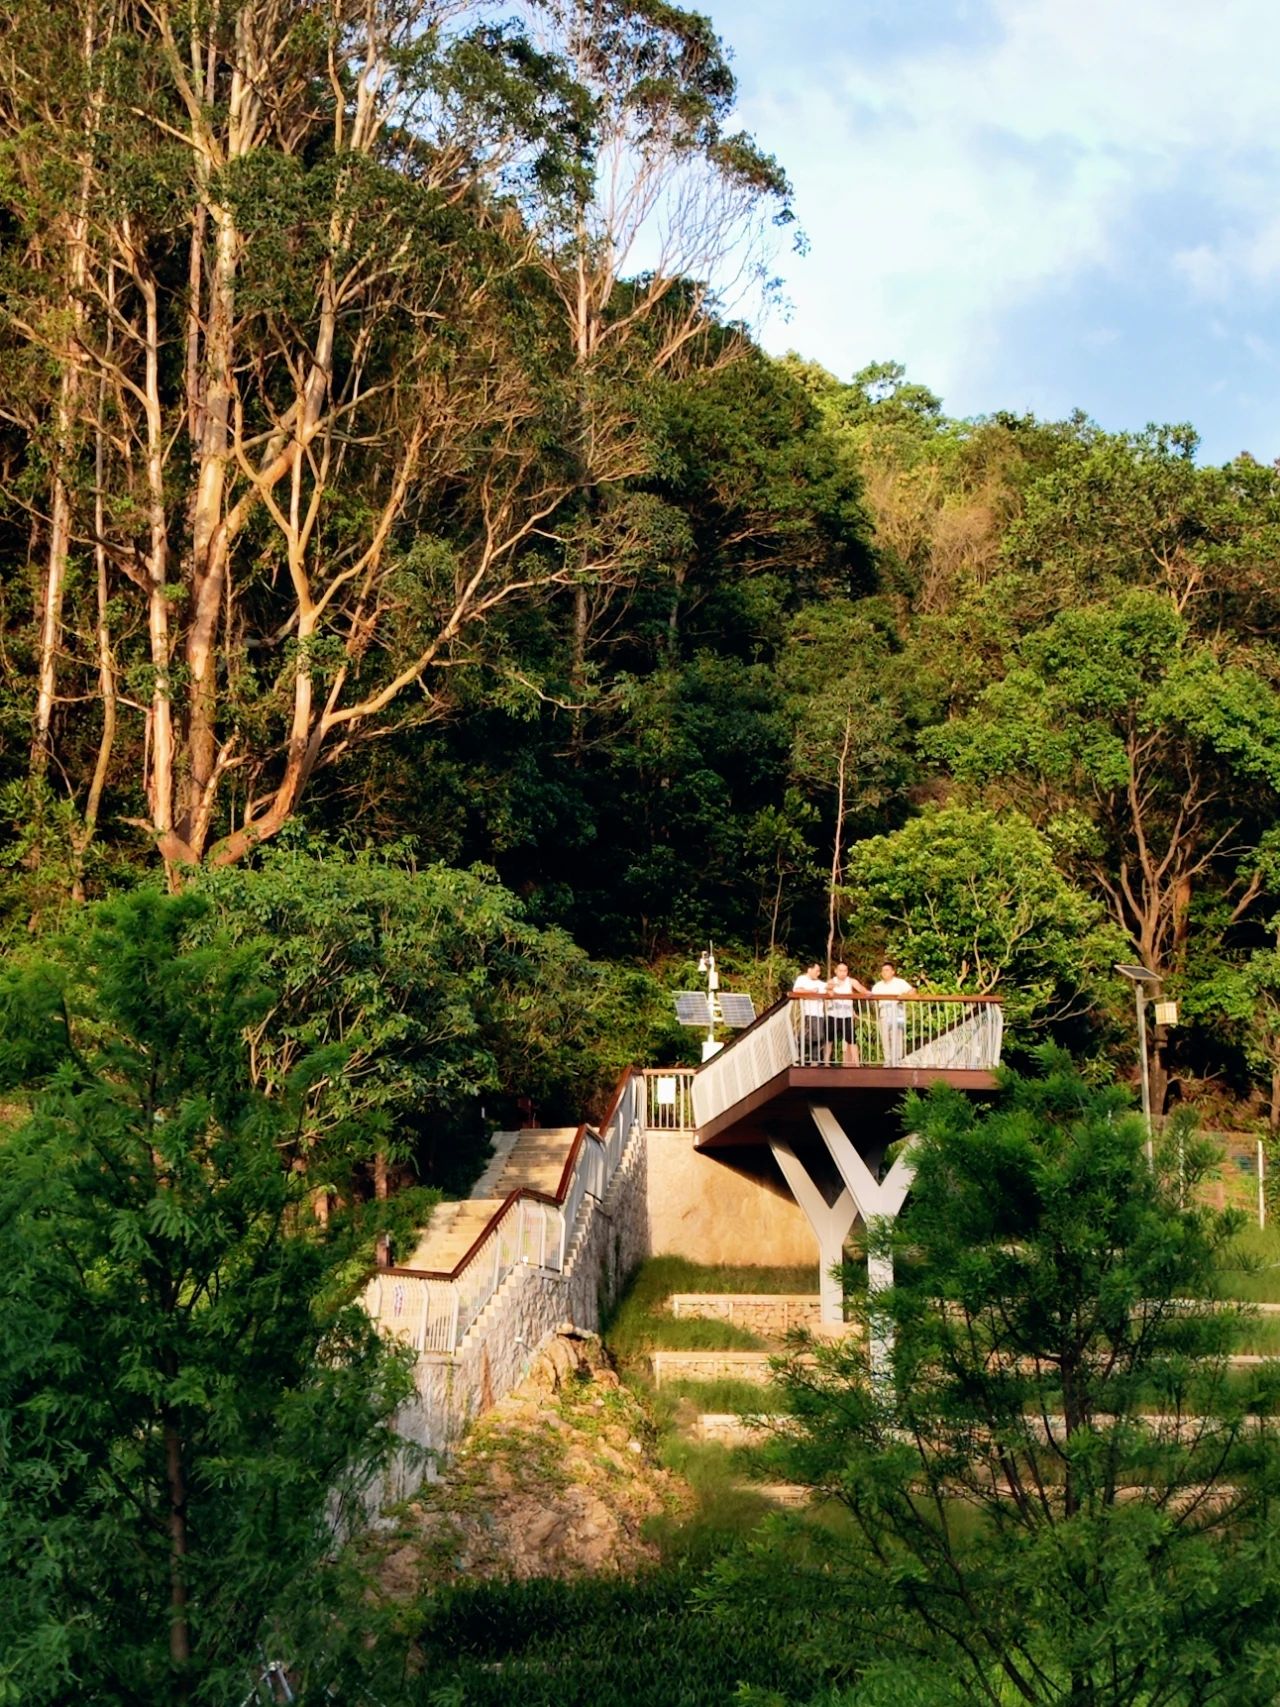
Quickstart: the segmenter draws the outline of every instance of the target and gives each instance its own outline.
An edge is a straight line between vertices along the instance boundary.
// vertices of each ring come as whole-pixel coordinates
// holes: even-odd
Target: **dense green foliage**
[[[384,1459],[403,1370],[350,1308],[388,1177],[465,1190],[494,1123],[596,1114],[618,1068],[680,1051],[664,994],[708,937],[737,984],[772,999],[802,958],[847,955],[864,977],[889,952],[922,988],[1001,994],[1019,1047],[1050,1035],[1095,1059],[1132,1053],[1111,963],[1141,957],[1183,1003],[1183,1028],[1156,1036],[1156,1082],[1217,1080],[1217,1107],[1264,1091],[1280,1132],[1280,471],[1247,458],[1208,469],[1187,425],[1124,433],[1006,413],[963,422],[893,361],[844,378],[758,348],[743,319],[774,288],[772,243],[792,220],[786,176],[735,124],[731,54],[703,15],[657,0],[434,8],[427,0],[11,2],[0,17],[0,947],[0,1285],[0,1701],[240,1700],[255,1646],[286,1634],[313,1690],[362,1691],[362,1614],[345,1630],[331,1530]],[[1164,1702],[1263,1700],[1276,1646],[1271,1433],[1243,1420],[1270,1396],[1222,1365],[1238,1321],[1169,1302],[1213,1290],[1228,1226],[1180,1202],[1204,1161],[1192,1144],[1153,1179],[1121,1102],[1056,1070],[983,1118],[950,1097],[917,1106],[921,1172],[899,1254],[897,1408],[838,1350],[789,1378],[803,1433],[786,1444],[787,1471],[828,1490],[863,1532],[807,1535],[787,1573],[748,1561],[696,1608],[688,1558],[639,1585],[489,1587],[442,1597],[415,1629],[428,1675],[412,1684],[393,1640],[386,1687],[452,1700],[816,1701]],[[658,1341],[725,1345],[729,1329],[660,1318],[654,1267],[613,1323],[624,1360]],[[1149,1437],[1150,1414],[1212,1418],[1204,1435]],[[1069,1438],[1047,1446],[1033,1420],[1063,1410]]]
[[[365,1134],[380,1130],[392,1152],[414,1153],[429,1183],[469,1184],[477,1149],[488,1136],[475,1105],[487,1097],[497,1115],[506,1089],[514,1086],[546,1113],[573,1122],[602,1106],[622,1067],[656,1054],[670,1028],[665,997],[654,979],[623,964],[592,962],[561,929],[533,927],[519,901],[486,870],[417,865],[403,847],[349,854],[340,848],[273,846],[254,865],[208,870],[193,887],[211,903],[205,929],[239,943],[261,943],[278,995],[252,1036],[254,1077],[267,1092],[282,1087],[300,1056],[338,1045],[343,1056],[324,1092],[329,1123],[358,1120]]]
[[[677,1564],[639,1580],[467,1585],[440,1596],[428,1609],[418,1636],[436,1690],[427,1697],[437,1707],[504,1707],[516,1700],[534,1707],[593,1707],[610,1698],[640,1707],[707,1707],[736,1700],[740,1688],[759,1688],[768,1700],[806,1701],[820,1685],[824,1668],[816,1652],[792,1651],[782,1619],[761,1618],[756,1610],[740,1616],[717,1615],[694,1605],[699,1572]]]
[[[254,1085],[245,1038],[276,997],[260,943],[236,945],[220,933],[193,947],[208,904],[196,896],[170,900],[146,890],[105,908],[63,949],[0,979],[0,1085],[20,1096],[18,1121],[0,1153],[0,1700],[27,1703],[240,1699],[259,1644],[322,1642],[335,1605],[334,1534],[360,1515],[363,1496],[394,1448],[389,1419],[409,1388],[407,1370],[352,1299],[378,1229],[350,1209],[319,1225],[309,1212],[315,1181],[360,1138],[357,1112],[326,1125],[317,1087],[342,1058],[334,1045],[300,1056],[269,1096]]]
[[[1187,1132],[1173,1133],[1154,1170],[1145,1161],[1145,1129],[1114,1089],[1092,1089],[1060,1056],[1050,1056],[1044,1078],[1008,1081],[990,1112],[941,1087],[908,1109],[918,1170],[898,1226],[870,1235],[896,1255],[895,1287],[875,1301],[895,1330],[893,1385],[871,1380],[860,1347],[818,1347],[816,1364],[793,1359],[782,1380],[793,1414],[773,1453],[779,1470],[847,1507],[859,1539],[834,1547],[824,1584],[851,1630],[870,1616],[905,1657],[919,1661],[918,1700],[1113,1704],[1270,1702],[1280,1638],[1280,1587],[1272,1540],[1280,1470],[1274,1369],[1232,1379],[1228,1359],[1243,1337],[1239,1311],[1220,1300],[1220,1276],[1237,1223],[1194,1202],[1206,1155]]]
[[[1091,1048],[1111,1041],[1108,960],[1127,953],[1160,971],[1194,1024],[1160,1041],[1159,1072],[1267,1084],[1280,1123],[1270,964],[1276,887],[1262,850],[1279,802],[1280,473],[1249,460],[1202,468],[1189,426],[1124,434],[1005,413],[966,423],[890,361],[842,380],[799,358],[767,359],[716,288],[732,272],[768,291],[768,233],[791,219],[784,174],[733,126],[731,58],[705,17],[672,6],[546,4],[509,17],[472,4],[438,20],[420,5],[174,8],[23,4],[10,9],[0,87],[0,212],[7,237],[0,353],[7,398],[0,447],[0,924],[10,940],[151,871],[244,869],[289,833],[409,848],[421,874],[484,865],[516,897],[523,925],[559,929],[597,962],[662,964],[708,936],[759,962],[758,992],[784,988],[791,955],[852,953],[865,973],[890,943],[913,979],[976,989],[1004,980],[1018,1021]],[[538,987],[545,1037],[513,1057],[483,1034],[400,1080],[443,1123],[493,1088],[563,1107],[596,1091],[572,1038],[604,1025],[611,1061],[632,1048],[623,1010],[643,993],[549,937],[501,989]],[[948,873],[941,916],[888,867]],[[405,1022],[416,975],[401,965],[376,1026]],[[314,867],[331,909],[372,905]],[[1036,881],[1008,905],[1008,862],[1025,854]]]

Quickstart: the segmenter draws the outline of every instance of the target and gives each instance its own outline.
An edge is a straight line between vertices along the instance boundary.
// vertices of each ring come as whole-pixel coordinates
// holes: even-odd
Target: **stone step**
[[[511,1151],[520,1137],[519,1131],[495,1131],[490,1138],[491,1158],[483,1172],[472,1187],[471,1196],[478,1198],[489,1198],[496,1194],[497,1182],[505,1167]]]
[[[660,1386],[664,1380],[717,1380],[726,1378],[763,1385],[772,1379],[770,1365],[771,1353],[767,1351],[721,1351],[717,1350],[671,1351],[653,1350],[650,1355],[655,1385]]]
[[[552,1129],[530,1129],[519,1132],[491,1189],[496,1196],[503,1197],[518,1189],[525,1188],[553,1195],[559,1186],[565,1162],[578,1128],[565,1127]]]
[[[695,1437],[701,1440],[734,1447],[756,1445],[767,1437],[768,1431],[765,1427],[736,1412],[724,1413],[701,1413],[694,1426]]]
[[[413,1253],[398,1266],[437,1272],[450,1272],[482,1233],[502,1205],[501,1197],[442,1203],[436,1206],[430,1224],[421,1235]]]
[[[783,1482],[748,1482],[743,1485],[774,1503],[785,1508],[797,1508],[809,1505],[813,1498],[813,1490],[801,1485]]]

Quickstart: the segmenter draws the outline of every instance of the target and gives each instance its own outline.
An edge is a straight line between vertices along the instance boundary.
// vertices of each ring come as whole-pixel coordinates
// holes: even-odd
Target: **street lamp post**
[[[1113,970],[1132,982],[1135,992],[1138,1031],[1142,1105],[1146,1131],[1146,1149],[1149,1166],[1154,1166],[1150,1073],[1145,1014],[1148,988],[1160,986],[1161,980],[1157,974],[1142,966],[1116,963]]]

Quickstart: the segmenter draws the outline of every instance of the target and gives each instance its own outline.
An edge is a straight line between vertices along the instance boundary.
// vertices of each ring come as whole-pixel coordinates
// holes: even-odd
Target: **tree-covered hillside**
[[[12,5],[0,27],[0,903],[11,940],[55,926],[68,906],[152,878],[256,869],[272,845],[395,850],[400,867],[489,868],[523,923],[601,961],[662,968],[712,936],[762,996],[781,988],[793,958],[828,949],[869,967],[887,948],[934,987],[1009,988],[1021,1030],[1105,1044],[1113,958],[1142,958],[1182,997],[1188,1025],[1166,1044],[1165,1065],[1280,1099],[1276,980],[1280,474],[1247,458],[1205,468],[1186,425],[1127,434],[1009,414],[962,422],[891,361],[842,380],[798,356],[769,359],[740,317],[766,298],[791,217],[784,172],[735,129],[729,52],[701,16],[634,0],[515,8],[222,3],[206,6]]]

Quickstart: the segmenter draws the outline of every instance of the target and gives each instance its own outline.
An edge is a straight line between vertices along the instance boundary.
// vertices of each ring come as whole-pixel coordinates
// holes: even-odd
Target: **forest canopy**
[[[337,910],[453,881],[483,864],[500,940],[540,931],[533,985],[591,986],[585,1009],[609,1012],[610,1062],[643,1033],[602,967],[665,977],[694,944],[714,938],[763,997],[813,952],[897,956],[931,988],[1008,988],[1015,1043],[1049,1032],[1106,1047],[1116,958],[1143,958],[1191,1022],[1165,1045],[1170,1068],[1280,1098],[1274,967],[1280,894],[1269,836],[1280,791],[1280,473],[1246,456],[1208,468],[1186,424],[1122,433],[1008,412],[956,421],[928,385],[885,359],[841,379],[800,355],[768,357],[750,328],[794,227],[785,171],[736,128],[730,53],[701,15],[641,0],[485,6],[119,3],[12,4],[0,21],[0,918],[11,941],[58,926],[68,906],[151,880],[201,883],[234,910],[241,869],[280,891],[293,859],[365,859],[319,880]],[[486,1047],[452,1087],[571,1098],[589,1070],[570,1039],[535,1058],[525,1086]],[[281,897],[273,928],[325,929]],[[924,905],[934,875],[946,875],[945,918]]]

